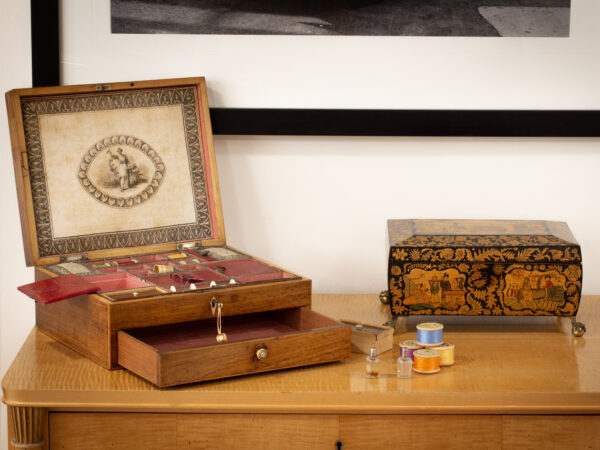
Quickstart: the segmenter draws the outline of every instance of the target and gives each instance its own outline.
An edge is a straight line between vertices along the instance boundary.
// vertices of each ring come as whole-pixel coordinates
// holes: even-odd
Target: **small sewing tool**
[[[154,265],[153,270],[156,273],[169,273],[174,271],[174,270],[173,266],[167,265],[162,265],[156,264],[158,265]]]
[[[183,253],[174,253],[172,254],[168,254],[165,256],[169,259],[174,259],[187,258],[188,256],[187,254]]]

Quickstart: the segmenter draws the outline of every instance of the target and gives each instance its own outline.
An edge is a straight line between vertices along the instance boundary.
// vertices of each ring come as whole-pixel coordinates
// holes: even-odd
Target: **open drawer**
[[[206,320],[122,331],[118,332],[118,364],[146,379],[159,387],[163,387],[294,367],[342,360],[350,355],[350,329],[335,321],[303,307],[223,318],[222,329],[228,336],[227,342],[216,343],[216,319]]]

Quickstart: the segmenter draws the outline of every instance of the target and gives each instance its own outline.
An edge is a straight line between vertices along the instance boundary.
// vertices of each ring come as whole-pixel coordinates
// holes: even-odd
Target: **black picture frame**
[[[389,110],[339,109],[309,109],[211,108],[211,120],[214,134],[227,135],[300,135],[323,136],[449,136],[512,137],[600,137],[600,110]],[[32,56],[32,74],[33,86],[60,85],[59,0],[31,0]]]

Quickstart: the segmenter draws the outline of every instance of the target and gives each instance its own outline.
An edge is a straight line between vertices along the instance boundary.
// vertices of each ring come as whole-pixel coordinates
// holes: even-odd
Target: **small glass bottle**
[[[412,369],[413,363],[412,359],[408,355],[408,348],[401,348],[401,356],[397,360],[397,378],[410,378],[412,374]]]
[[[366,378],[378,378],[380,369],[380,360],[377,355],[376,347],[371,347],[369,356],[366,357]]]

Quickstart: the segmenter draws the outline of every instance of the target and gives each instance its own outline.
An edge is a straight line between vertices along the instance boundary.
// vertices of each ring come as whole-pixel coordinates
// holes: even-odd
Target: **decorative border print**
[[[547,315],[574,316],[578,310],[581,291],[582,270],[580,264],[488,264],[482,263],[468,264],[464,263],[454,264],[447,263],[432,265],[424,264],[404,263],[391,265],[389,278],[390,300],[391,311],[395,315],[426,314],[453,315]]]
[[[39,257],[119,248],[148,246],[167,242],[196,241],[214,237],[204,163],[201,133],[199,126],[197,89],[193,86],[172,88],[162,88],[49,97],[22,98],[21,103],[37,237]],[[149,229],[55,238],[52,233],[52,228],[46,174],[44,163],[44,144],[41,136],[39,119],[41,115],[150,108],[181,105],[183,130],[187,149],[196,223],[177,225]],[[92,194],[107,205],[121,207],[133,207],[137,203],[147,200],[148,194],[156,192],[166,168],[151,145],[131,136],[108,136],[100,145],[111,145],[115,141],[137,150],[142,158],[150,158],[155,169],[153,174],[149,174],[148,183],[140,193],[130,196],[122,196],[120,204],[116,196],[103,195],[94,188]],[[84,187],[91,188],[86,185],[87,173],[76,173]],[[87,155],[92,163],[93,154],[88,151]]]
[[[501,262],[505,263],[516,262],[581,262],[580,246],[571,244],[567,245],[561,240],[552,236],[426,236],[418,237],[419,245],[412,246],[418,239],[413,239],[405,245],[408,240],[403,242],[402,246],[391,249],[391,257],[394,261],[431,263],[446,262]]]

